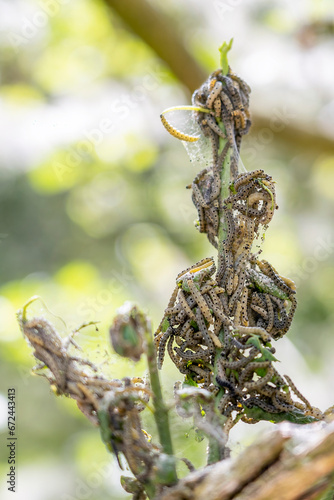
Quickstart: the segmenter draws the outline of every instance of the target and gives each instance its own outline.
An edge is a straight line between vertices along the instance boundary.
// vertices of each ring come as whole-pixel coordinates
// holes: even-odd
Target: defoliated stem
[[[220,196],[221,204],[222,206],[224,200],[229,196],[230,170],[231,154],[231,147],[227,154],[222,167],[221,174],[221,191]],[[226,234],[227,227],[226,222],[224,216],[223,210],[221,208],[219,215],[218,243],[218,258],[223,254],[224,241]],[[224,139],[220,139],[220,141],[225,142]]]
[[[224,241],[226,234],[227,228],[226,221],[224,217],[224,212],[222,208],[224,200],[229,196],[230,170],[231,156],[231,148],[229,148],[221,167],[221,188],[219,204],[219,217],[218,240],[218,271],[220,266],[222,262],[222,258],[224,250]],[[223,150],[228,140],[220,137],[219,140],[219,149],[218,153],[220,154]],[[220,122],[219,126],[224,133],[225,131],[224,124]]]
[[[227,228],[222,207],[224,201],[229,195],[230,172],[231,152],[231,147],[226,155],[223,163],[221,166],[221,185],[220,200],[218,239],[218,269],[221,264],[224,250],[224,241]],[[209,438],[208,453],[208,464],[212,464],[221,460],[221,448],[216,439]],[[217,365],[222,349],[217,349],[214,362],[214,379],[217,375]],[[227,139],[219,138],[219,155],[223,150],[227,141]],[[224,394],[222,388],[216,396],[216,406],[218,406],[220,399]],[[224,331],[222,329],[219,335],[219,339],[223,344],[224,340]],[[225,132],[223,124],[221,122],[218,126]]]

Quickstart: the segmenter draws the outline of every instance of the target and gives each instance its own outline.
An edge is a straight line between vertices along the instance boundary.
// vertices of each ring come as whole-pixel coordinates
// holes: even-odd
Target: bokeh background
[[[181,143],[167,134],[160,123],[159,114],[167,107],[190,103],[191,92],[218,66],[221,41],[235,39],[229,63],[252,87],[251,104],[253,126],[242,147],[242,159],[247,169],[263,168],[276,179],[279,208],[263,243],[263,257],[297,283],[299,305],[288,337],[276,344],[281,373],[288,373],[312,403],[324,410],[333,403],[334,210],[334,13],[332,1],[215,0],[210,2],[165,0],[0,0],[0,114],[0,288],[0,354],[1,498],[11,498],[6,490],[7,458],[7,387],[17,388],[18,477],[16,499],[51,500],[100,500],[130,498],[119,486],[119,467],[106,451],[95,428],[81,415],[72,401],[54,397],[46,380],[30,374],[34,361],[18,327],[14,313],[34,294],[43,297],[29,308],[29,316],[46,315],[64,336],[85,322],[100,321],[97,332],[94,327],[85,328],[76,338],[86,354],[113,377],[145,373],[145,364],[124,363],[108,346],[108,327],[116,310],[126,299],[138,303],[158,323],[172,291],[176,274],[195,262],[214,253],[204,235],[200,235],[192,226],[197,214],[185,187],[197,173]],[[177,456],[188,456],[197,467],[205,464],[205,440],[199,443],[190,422],[180,422],[171,414]],[[240,423],[232,432],[232,454],[236,455],[269,423],[250,426]],[[179,378],[175,368],[167,361],[162,376],[167,399],[171,398],[173,383]],[[144,421],[155,436],[150,415]]]

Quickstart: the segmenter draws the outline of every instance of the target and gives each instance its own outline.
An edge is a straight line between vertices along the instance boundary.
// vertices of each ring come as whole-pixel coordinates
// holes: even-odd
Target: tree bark
[[[278,425],[271,431],[263,435],[251,445],[238,457],[234,459],[228,459],[190,474],[182,480],[173,488],[166,491],[160,496],[159,500],[262,500],[314,500],[324,498],[329,500],[334,498],[334,421],[329,424],[322,422],[301,426],[284,422]],[[323,496],[326,489],[328,496]]]

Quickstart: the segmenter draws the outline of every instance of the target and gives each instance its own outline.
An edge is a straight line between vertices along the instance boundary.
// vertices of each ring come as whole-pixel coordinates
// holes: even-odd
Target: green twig
[[[223,43],[219,49],[220,53],[220,63],[222,71],[222,73],[225,77],[228,74],[229,68],[228,60],[227,55],[230,50],[231,50],[233,41],[233,37],[227,44],[227,42],[223,42]]]
[[[156,354],[151,332],[151,329],[147,328],[145,335],[147,350],[147,360],[150,379],[151,388],[153,395],[154,416],[159,436],[160,443],[164,452],[168,455],[173,455],[173,448],[170,430],[169,422],[168,409],[165,404],[163,399],[160,382],[156,358]],[[177,476],[175,467],[174,465],[172,475],[173,483],[177,483]]]

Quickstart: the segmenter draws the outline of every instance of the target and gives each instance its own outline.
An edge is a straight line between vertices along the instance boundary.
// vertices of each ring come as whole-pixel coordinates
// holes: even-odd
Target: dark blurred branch
[[[105,3],[119,15],[129,28],[148,44],[160,58],[164,61],[179,80],[188,88],[191,93],[207,79],[207,73],[187,50],[184,44],[184,37],[177,31],[174,18],[170,18],[153,6],[146,0],[105,0]],[[298,150],[334,153],[334,141],[317,131],[307,131],[299,124],[295,122],[288,124],[281,132],[275,133],[275,137]],[[252,113],[254,126],[251,133],[256,134],[259,130],[270,127],[270,117]]]
[[[183,39],[177,31],[174,20],[168,17],[145,0],[105,0],[106,4],[110,6],[136,34],[150,46],[162,60],[164,60],[179,80],[188,88],[191,93],[204,82],[207,76],[205,72],[187,50],[184,45]]]
[[[320,150],[323,153],[334,154],[334,139],[324,135],[319,131],[315,130],[316,126],[309,123],[307,128],[299,122],[295,121],[289,123],[279,131],[273,133],[276,140],[280,141],[290,148],[301,151],[310,153],[314,152],[318,155]],[[271,128],[271,118],[265,115],[256,113],[252,113],[252,125],[249,136],[244,140],[247,144],[247,140],[251,143],[254,136],[256,137],[261,130]]]

